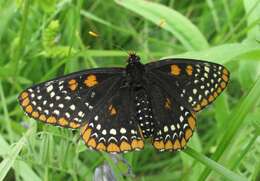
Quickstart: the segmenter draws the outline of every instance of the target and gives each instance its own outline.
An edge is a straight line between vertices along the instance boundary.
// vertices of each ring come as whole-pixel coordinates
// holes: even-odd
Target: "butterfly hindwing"
[[[104,96],[104,92],[108,91],[110,87],[115,83],[122,74],[124,69],[116,68],[105,68],[103,69],[95,69],[78,72],[71,74],[42,83],[34,86],[23,91],[19,96],[19,100],[20,104],[28,116],[41,121],[47,123],[64,127],[76,128],[80,127],[82,123],[86,122],[87,115],[88,115],[100,99]]]
[[[144,145],[143,139],[141,135],[140,130],[132,113],[134,113],[134,104],[130,104],[133,100],[130,99],[130,91],[128,87],[122,88],[117,88],[104,102],[98,111],[94,113],[93,118],[86,125],[82,127],[81,132],[81,136],[86,145],[87,146],[93,149],[101,151],[105,151],[111,153],[117,153],[143,149]]]
[[[199,111],[215,100],[218,95],[225,89],[228,83],[229,79],[229,73],[227,69],[223,66],[215,63],[206,62],[197,60],[183,59],[167,59],[147,64],[146,67],[147,70],[152,72],[157,75],[159,79],[163,80],[171,89],[176,91],[179,100],[183,100],[185,104],[192,108],[193,111]]]
[[[195,115],[186,108],[179,102],[173,97],[163,88],[155,84],[150,86],[150,94],[152,102],[154,118],[154,129],[152,143],[155,148],[160,151],[175,151],[184,148],[192,135],[195,128],[196,122]]]

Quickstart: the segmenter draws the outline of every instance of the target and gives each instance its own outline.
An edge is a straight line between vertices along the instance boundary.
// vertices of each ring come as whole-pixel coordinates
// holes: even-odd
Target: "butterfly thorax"
[[[135,55],[136,54],[130,54],[128,58],[128,63],[126,68],[127,78],[129,82],[130,85],[134,87],[140,87],[142,83],[144,74],[145,71],[144,66],[140,61],[140,57]]]

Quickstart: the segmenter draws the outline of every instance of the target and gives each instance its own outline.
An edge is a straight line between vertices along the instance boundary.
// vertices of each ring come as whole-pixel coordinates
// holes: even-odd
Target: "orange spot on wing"
[[[171,108],[171,102],[169,98],[166,98],[166,100],[164,106],[165,108],[170,110]]]
[[[223,70],[223,74],[229,75],[227,74],[229,74],[227,69],[224,68]]]
[[[193,71],[193,67],[190,65],[188,65],[185,70],[186,70],[186,72],[190,77],[192,75]]]
[[[41,114],[39,118],[39,120],[44,121],[46,121],[47,118],[46,117],[44,114]]]
[[[47,119],[47,123],[51,123],[52,124],[56,123],[57,120],[56,119],[54,116],[52,116]]]
[[[228,76],[225,74],[224,75],[223,73],[222,78],[226,83],[228,80]]]
[[[173,147],[175,151],[176,150],[181,148],[181,146],[179,140],[177,139],[174,143]]]
[[[221,82],[221,84],[220,84],[222,89],[224,89],[226,87],[226,83],[225,82]]]
[[[37,118],[39,117],[39,113],[37,111],[33,111],[35,112],[32,112],[32,117]]]
[[[22,104],[23,107],[26,107],[29,103],[30,101],[28,97],[24,99],[21,104]]]
[[[186,128],[185,135],[185,139],[188,140],[189,140],[189,139],[192,135],[192,130],[188,128],[187,130]]]
[[[85,143],[87,143],[90,137],[92,129],[90,128],[88,128],[88,129],[84,131],[82,137]]]
[[[68,80],[70,81],[67,83],[71,84],[69,85],[74,84],[78,82],[74,79],[70,79],[72,80]]]
[[[209,102],[211,102],[215,99],[214,98],[211,94],[208,99]]]
[[[91,87],[96,85],[97,84],[98,84],[97,80],[95,75],[91,75],[87,76],[87,77],[84,82],[87,87]]]
[[[171,74],[177,76],[175,75],[179,75],[181,71],[181,70],[178,65],[171,65]]]
[[[31,113],[33,110],[32,106],[30,105],[28,105],[25,110],[27,113]]]
[[[106,145],[105,147],[104,143],[99,143],[96,148],[97,150],[102,151],[106,151]]]
[[[138,140],[134,139],[131,144],[132,148],[135,148],[133,149],[137,148],[142,149],[144,146],[144,142],[142,140]]]
[[[95,148],[97,144],[94,138],[91,138],[87,143],[88,146],[94,148]]]
[[[27,93],[29,92],[23,92],[21,95],[22,100],[23,99],[27,98],[29,94]]]
[[[192,130],[195,128],[196,121],[195,120],[191,115],[188,119],[188,121],[189,125]]]
[[[218,96],[217,92],[214,92],[213,95],[215,98]]]
[[[120,145],[120,150],[123,151],[127,151],[131,150],[131,145],[125,141],[123,141]]]
[[[111,117],[112,116],[113,116],[117,114],[117,112],[114,106],[112,105],[110,105],[108,109],[109,109]]]
[[[202,106],[206,106],[208,103],[208,101],[204,98],[201,103]]]
[[[114,108],[112,108],[111,113],[111,115],[115,115],[116,113],[116,109]]]
[[[77,87],[78,84],[72,84],[74,85],[70,85],[69,88],[73,91],[75,91]]]
[[[164,149],[164,144],[162,140],[158,141],[154,141],[153,144],[155,148],[159,150]]]
[[[171,141],[169,140],[168,140],[165,145],[165,149],[173,149],[173,145]]]
[[[196,111],[197,111],[201,110],[201,106],[198,104],[197,103],[196,107],[192,108]]]
[[[68,83],[69,84],[69,88],[73,91],[75,91],[77,89],[78,85],[77,81],[75,79],[71,79]]]
[[[186,144],[187,143],[185,139],[184,140],[184,136],[181,141],[181,147],[183,148]]]
[[[114,143],[110,143],[107,147],[107,151],[110,152],[120,152],[120,150],[118,146],[119,145],[117,145]]]
[[[69,126],[71,126],[69,127],[75,129],[81,126],[80,125],[80,124],[75,122],[70,122]]]
[[[58,121],[59,125],[64,126],[68,125],[68,121],[64,118],[60,118]]]

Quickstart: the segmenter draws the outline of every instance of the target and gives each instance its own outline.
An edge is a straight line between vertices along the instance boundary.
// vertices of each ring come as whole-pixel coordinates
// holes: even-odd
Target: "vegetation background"
[[[260,92],[260,0],[192,0],[188,1],[168,0],[153,0],[148,1],[136,0],[59,0],[0,0],[0,144],[0,180],[36,181],[43,180],[92,180],[95,169],[106,160],[113,169],[117,180],[134,180],[147,181],[160,180],[209,180],[213,181],[226,180],[260,180],[260,106],[259,102]],[[197,129],[195,134],[184,151],[173,153],[158,153],[148,143],[143,151],[125,154],[124,157],[130,165],[132,174],[127,173],[126,163],[113,163],[107,154],[90,151],[78,140],[79,132],[55,127],[42,124],[25,116],[18,104],[17,97],[19,92],[29,86],[54,77],[83,69],[97,67],[124,66],[127,55],[125,51],[133,50],[140,54],[144,63],[164,57],[182,57],[202,59],[223,64],[228,67],[231,73],[231,80],[227,89],[217,100],[214,104],[198,114]],[[89,31],[96,32],[98,36],[91,35]]]

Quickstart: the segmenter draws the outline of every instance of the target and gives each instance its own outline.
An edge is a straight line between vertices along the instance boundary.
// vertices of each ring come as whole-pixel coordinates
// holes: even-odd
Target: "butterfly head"
[[[139,63],[140,62],[140,58],[137,54],[136,56],[136,53],[129,53],[128,59],[128,63],[131,64]]]

